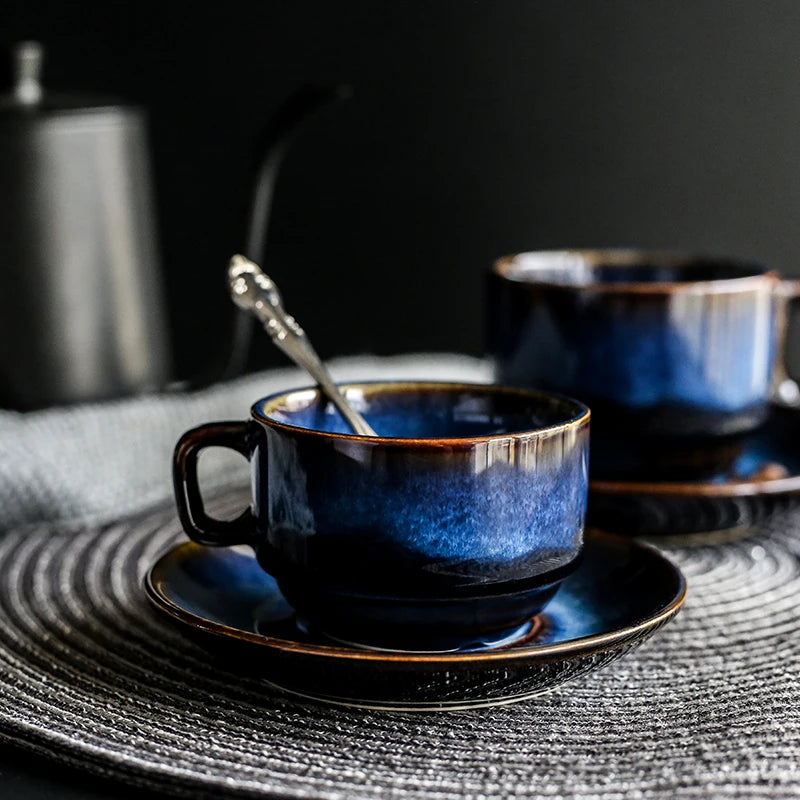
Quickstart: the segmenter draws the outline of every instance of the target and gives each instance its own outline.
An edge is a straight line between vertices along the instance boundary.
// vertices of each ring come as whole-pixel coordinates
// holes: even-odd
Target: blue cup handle
[[[249,460],[252,451],[248,422],[218,422],[203,425],[188,431],[182,435],[175,448],[173,458],[173,482],[179,517],[184,529],[191,539],[200,544],[212,546],[229,546],[239,544],[253,545],[255,540],[255,518],[249,506],[234,520],[219,520],[206,514],[198,479],[197,462],[202,450],[209,447],[223,447],[233,449]]]
[[[787,350],[786,346],[790,319],[800,305],[800,280],[780,280],[777,284],[775,296],[777,306],[775,315],[776,327],[775,333],[777,342],[773,372],[772,396],[774,400],[786,405],[800,405],[800,387],[797,382],[790,377],[787,370]]]

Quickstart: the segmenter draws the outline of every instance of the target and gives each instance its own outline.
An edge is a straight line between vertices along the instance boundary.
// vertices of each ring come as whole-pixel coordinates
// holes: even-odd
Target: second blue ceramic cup
[[[175,450],[174,472],[177,503],[183,526],[192,539],[208,545],[251,544],[262,566],[276,578],[285,596],[312,629],[340,641],[375,647],[417,650],[451,650],[511,637],[545,605],[581,554],[586,503],[589,413],[582,403],[552,394],[488,386],[436,383],[366,383],[342,387],[350,402],[360,410],[380,436],[355,436],[316,388],[273,395],[254,403],[249,421],[207,424],[184,434]],[[208,446],[231,447],[252,461],[252,505],[235,521],[213,520],[204,510],[197,479],[197,456]]]
[[[500,382],[562,392],[585,401],[593,411],[592,473],[598,477],[671,478],[683,479],[711,474],[733,461],[747,436],[764,421],[782,345],[782,321],[786,297],[797,289],[763,266],[730,260],[628,250],[575,251],[526,252],[498,260],[493,269],[489,305],[489,343]]]

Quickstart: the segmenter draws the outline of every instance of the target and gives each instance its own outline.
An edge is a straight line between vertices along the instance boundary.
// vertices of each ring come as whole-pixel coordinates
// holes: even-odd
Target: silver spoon
[[[378,436],[362,416],[351,407],[336,385],[300,326],[283,308],[281,296],[275,283],[253,262],[241,255],[234,255],[230,262],[228,270],[229,289],[232,298],[239,307],[254,314],[260,321],[272,340],[286,355],[310,374],[339,411],[356,434],[367,436]]]

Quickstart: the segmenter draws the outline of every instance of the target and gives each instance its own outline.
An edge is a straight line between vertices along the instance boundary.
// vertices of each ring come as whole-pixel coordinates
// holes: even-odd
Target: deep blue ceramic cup
[[[190,538],[207,545],[251,544],[263,568],[273,575],[303,624],[336,640],[371,647],[428,651],[467,648],[512,637],[547,603],[581,554],[586,503],[589,413],[583,404],[565,397],[519,389],[464,384],[389,382],[344,385],[345,394],[380,436],[354,436],[332,406],[314,387],[273,395],[254,403],[249,421],[212,423],[186,432],[176,446],[174,460],[175,491],[181,521]],[[232,522],[210,518],[204,509],[197,478],[197,457],[205,447],[231,447],[250,460],[252,467],[252,505]]]
[[[489,294],[489,349],[495,360],[497,380],[504,383],[562,392],[579,398],[592,409],[592,474],[597,477],[684,478],[704,476],[724,468],[735,459],[747,436],[764,421],[782,345],[782,321],[786,297],[797,289],[761,265],[728,260],[626,250],[528,252],[502,258],[494,265]]]

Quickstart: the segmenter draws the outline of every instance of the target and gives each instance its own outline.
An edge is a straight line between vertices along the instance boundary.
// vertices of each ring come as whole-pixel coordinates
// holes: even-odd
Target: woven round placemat
[[[757,534],[661,542],[689,579],[689,599],[677,618],[632,654],[555,692],[516,705],[462,712],[411,714],[351,710],[291,699],[255,680],[224,672],[149,606],[140,585],[145,570],[166,547],[183,537],[171,509],[103,527],[58,527],[42,524],[6,534],[0,541],[4,580],[0,589],[0,734],[89,770],[194,797],[237,795],[330,798],[503,798],[507,797],[636,798],[791,796],[800,792],[800,570],[793,548],[800,537],[800,516],[782,517]]]

